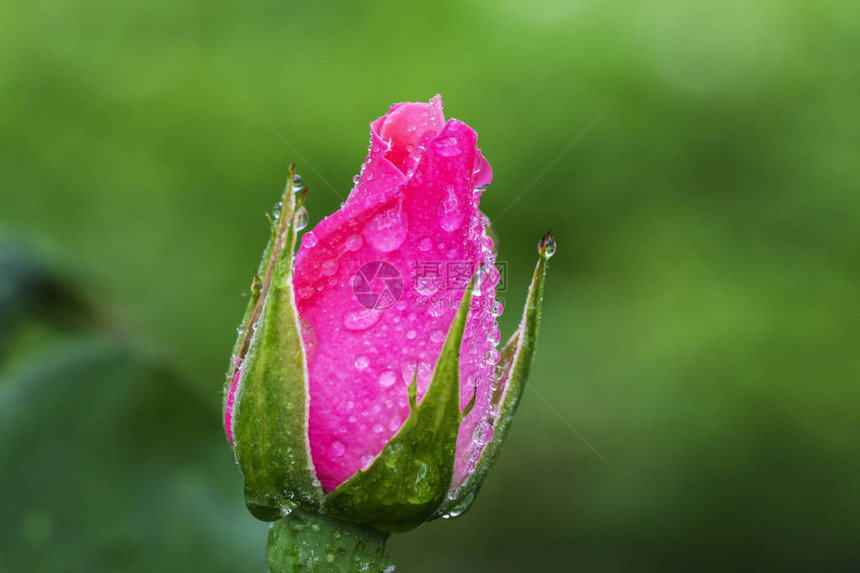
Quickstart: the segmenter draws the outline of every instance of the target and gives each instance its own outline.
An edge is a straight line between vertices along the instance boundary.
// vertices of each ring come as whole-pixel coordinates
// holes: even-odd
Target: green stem
[[[348,573],[359,572],[378,573],[394,571],[394,565],[384,546],[389,535],[369,528],[341,521],[330,517],[295,511],[271,525],[268,536],[267,561],[271,573],[323,572],[328,573]]]

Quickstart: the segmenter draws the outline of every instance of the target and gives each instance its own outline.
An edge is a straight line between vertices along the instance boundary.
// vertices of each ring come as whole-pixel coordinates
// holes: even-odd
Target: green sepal
[[[307,372],[292,284],[293,255],[296,239],[294,220],[297,204],[292,187],[295,169],[291,166],[278,217],[252,287],[252,297],[241,328],[228,378],[228,389],[237,367],[241,369],[238,390],[235,397],[233,426],[234,452],[245,479],[246,504],[254,516],[267,521],[278,519],[297,506],[312,508],[320,506],[323,494],[313,468],[307,436],[308,411]]]
[[[328,514],[349,522],[359,523],[389,533],[407,531],[421,525],[433,516],[447,494],[452,480],[457,438],[461,417],[459,405],[459,353],[472,296],[472,282],[465,291],[460,307],[450,328],[428,389],[419,404],[413,405],[409,416],[401,428],[367,469],[361,470],[326,497],[324,507]]]
[[[540,256],[533,275],[520,325],[502,349],[490,407],[493,416],[490,421],[493,426],[493,438],[486,446],[474,470],[465,480],[462,485],[448,495],[437,516],[447,518],[457,517],[466,511],[473,502],[483,482],[499,454],[524,390],[536,348],[547,262],[554,252],[555,240],[548,232],[541,241],[539,250]]]
[[[267,547],[267,563],[271,573],[293,573],[299,571],[311,571],[323,573],[353,573],[357,571],[372,573],[390,572],[394,570],[393,562],[387,552],[385,544],[389,535],[364,526],[345,522],[324,515],[295,511],[270,526]]]

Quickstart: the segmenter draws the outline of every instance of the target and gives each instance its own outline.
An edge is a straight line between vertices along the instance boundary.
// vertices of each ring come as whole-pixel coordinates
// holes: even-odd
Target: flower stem
[[[290,573],[310,571],[337,573],[367,572],[378,573],[394,571],[394,565],[384,546],[389,535],[366,527],[341,521],[330,517],[295,511],[271,525],[268,536],[267,561],[271,573]]]

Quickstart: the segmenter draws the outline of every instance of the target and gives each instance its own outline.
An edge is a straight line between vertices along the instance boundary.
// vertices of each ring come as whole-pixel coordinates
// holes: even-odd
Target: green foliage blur
[[[472,124],[495,175],[482,209],[494,220],[509,273],[502,327],[506,337],[516,326],[541,234],[552,229],[560,246],[550,265],[536,366],[503,455],[472,509],[457,521],[436,521],[390,541],[401,572],[556,571],[836,571],[860,569],[860,298],[860,12],[854,2],[751,2],[443,1],[412,3],[34,0],[0,3],[0,410],[0,571],[263,571],[265,527],[244,511],[241,480],[220,428],[221,387],[248,286],[268,234],[264,213],[275,203],[291,162],[308,183],[311,224],[337,209],[365,155],[369,123],[395,102],[444,97],[446,114]]]

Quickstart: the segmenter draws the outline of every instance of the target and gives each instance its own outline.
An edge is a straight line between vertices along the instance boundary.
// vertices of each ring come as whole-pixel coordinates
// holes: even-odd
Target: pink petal
[[[477,149],[475,132],[464,123],[452,119],[442,126],[441,99],[428,104],[399,104],[373,125],[371,150],[367,166],[346,204],[304,237],[296,259],[294,286],[305,341],[314,340],[308,352],[310,395],[309,438],[315,469],[324,488],[330,491],[373,461],[409,415],[407,388],[413,376],[417,376],[419,400],[424,395],[467,280],[482,261],[491,277],[495,271],[491,243],[483,229],[475,183],[490,180],[492,171]],[[459,430],[455,483],[468,473],[473,452],[483,449],[472,437],[488,416],[495,346],[490,338],[496,326],[491,310],[495,292],[491,285],[474,297],[461,350],[461,408],[465,408],[475,392],[476,405]],[[458,289],[444,284],[446,264],[465,269]],[[437,264],[440,281],[432,280]]]
[[[404,184],[411,173],[410,168],[414,168],[424,151],[423,143],[436,136],[445,125],[441,96],[437,95],[428,103],[407,102],[393,105],[387,114],[371,123],[371,141],[368,154],[359,180],[349,199],[393,188]]]

